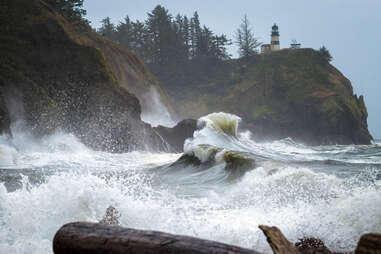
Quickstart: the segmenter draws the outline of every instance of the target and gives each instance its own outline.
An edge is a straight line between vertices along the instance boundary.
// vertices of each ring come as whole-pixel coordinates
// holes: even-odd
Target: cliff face
[[[171,86],[170,94],[176,102],[176,107],[182,117],[197,117],[213,112],[223,111],[239,115],[243,118],[246,127],[252,130],[255,138],[259,140],[270,140],[290,137],[297,141],[315,145],[320,144],[369,144],[372,138],[367,129],[367,112],[363,97],[354,95],[350,81],[324,59],[317,51],[310,49],[301,49],[299,50],[284,50],[263,55],[259,55],[245,61],[241,60],[233,60],[210,67],[208,72],[192,75],[195,77],[183,83],[176,79],[177,87]]]
[[[121,47],[117,44],[98,34],[91,31],[82,31],[78,39],[80,39],[83,44],[96,48],[101,51],[109,67],[120,86],[126,89],[137,97],[142,107],[142,111],[148,111],[146,112],[155,111],[153,107],[152,100],[148,99],[152,88],[156,89],[164,106],[165,106],[172,115],[176,114],[171,105],[169,97],[166,90],[162,86],[157,78],[153,75],[139,58],[127,49]]]
[[[137,98],[126,90],[126,87],[138,87],[142,84],[150,85],[143,74],[144,67],[137,61],[130,61],[128,66],[123,67],[135,77],[129,79],[127,83],[121,86],[106,59],[100,50],[94,47],[92,38],[86,39],[85,35],[80,34],[65,20],[46,5],[42,0],[5,0],[0,3],[0,128],[4,131],[9,130],[9,124],[18,120],[24,120],[27,126],[37,134],[44,134],[57,128],[76,134],[82,141],[93,148],[112,151],[127,151],[133,149],[143,149],[149,146],[153,149],[163,149],[163,143],[158,135],[146,124],[140,120],[141,107]],[[128,58],[135,59],[131,54]]]

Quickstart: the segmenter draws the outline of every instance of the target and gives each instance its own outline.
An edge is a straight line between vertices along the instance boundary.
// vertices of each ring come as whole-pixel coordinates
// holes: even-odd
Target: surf
[[[258,224],[277,225],[291,242],[306,236],[318,237],[323,240],[330,249],[337,251],[353,250],[361,233],[372,231],[381,231],[381,218],[379,213],[381,180],[380,146],[376,144],[368,146],[326,146],[312,147],[296,143],[290,139],[260,143],[255,142],[248,131],[240,129],[240,117],[225,113],[216,113],[199,118],[195,134],[184,143],[184,153],[178,154],[140,151],[118,154],[91,150],[80,142],[74,135],[58,131],[37,140],[21,130],[10,136],[0,135],[0,175],[0,250],[5,253],[51,253],[51,241],[56,230],[65,223],[73,221],[85,221],[96,222],[102,219],[108,207],[113,205],[120,213],[119,220],[122,226],[161,231],[204,238],[255,249],[266,253],[270,252],[263,235],[258,229]]]

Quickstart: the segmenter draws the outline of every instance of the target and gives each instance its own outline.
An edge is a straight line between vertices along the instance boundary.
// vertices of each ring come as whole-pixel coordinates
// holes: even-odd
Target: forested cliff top
[[[166,88],[176,109],[178,115],[182,118],[196,118],[209,113],[221,111],[237,114],[243,118],[245,126],[250,129],[258,140],[270,140],[290,137],[298,141],[310,144],[369,144],[372,138],[367,127],[367,110],[362,96],[356,96],[349,80],[329,62],[333,59],[325,46],[317,50],[307,48],[295,49],[284,49],[260,55],[257,48],[261,43],[255,38],[246,17],[237,31],[237,36],[232,41],[224,35],[217,35],[209,28],[201,24],[199,15],[196,11],[191,18],[181,15],[172,16],[167,9],[159,5],[147,16],[146,21],[131,21],[127,15],[118,25],[112,24],[109,18],[104,19],[98,32],[123,46],[131,49],[144,60]],[[232,59],[228,52],[228,46],[233,42],[237,43],[240,58]]]

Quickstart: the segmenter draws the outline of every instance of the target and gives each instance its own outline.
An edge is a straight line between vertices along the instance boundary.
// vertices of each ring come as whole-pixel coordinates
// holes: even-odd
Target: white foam
[[[0,166],[6,173],[16,169],[25,174],[31,171],[42,178],[37,184],[25,176],[21,180],[22,188],[10,192],[0,183],[0,253],[51,253],[52,241],[55,232],[65,223],[75,221],[99,221],[109,205],[116,207],[121,214],[120,222],[124,226],[136,228],[156,230],[205,238],[256,249],[263,252],[271,253],[265,238],[257,226],[261,224],[278,226],[291,241],[306,236],[320,237],[333,250],[341,251],[353,249],[361,234],[371,231],[381,231],[381,221],[380,210],[381,204],[379,168],[359,168],[348,178],[339,178],[333,174],[316,172],[306,166],[298,167],[278,162],[296,155],[314,156],[328,159],[331,153],[337,154],[357,151],[359,147],[337,147],[330,150],[306,147],[285,141],[263,144],[257,144],[251,140],[249,132],[231,135],[206,125],[184,144],[188,151],[200,151],[199,158],[208,157],[207,152],[201,152],[204,143],[210,148],[219,147],[222,152],[228,150],[248,151],[271,158],[258,168],[245,174],[241,180],[233,183],[212,181],[200,179],[215,172],[214,168],[201,172],[192,172],[187,179],[187,168],[182,169],[182,175],[168,172],[165,176],[159,174],[162,168],[151,168],[173,163],[181,154],[136,152],[121,154],[113,154],[92,151],[81,144],[74,136],[60,132],[36,141],[28,135],[10,137],[0,136],[0,152],[5,159]],[[49,176],[44,174],[46,168],[55,169]]]
[[[256,249],[260,251],[270,252],[263,235],[258,228],[258,224],[277,225],[292,242],[304,236],[312,236],[321,238],[334,250],[345,250],[352,249],[362,233],[370,231],[381,231],[381,219],[379,211],[381,200],[379,193],[380,184],[364,186],[323,174],[315,173],[307,169],[287,167],[270,174],[269,170],[265,168],[249,172],[239,184],[205,193],[200,193],[201,197],[178,197],[175,189],[156,189],[152,187],[148,176],[141,175],[136,172],[125,177],[116,176],[109,178],[86,173],[62,173],[49,177],[46,183],[34,187],[24,178],[23,188],[10,193],[0,184],[0,250],[12,253],[51,253],[51,241],[57,229],[65,223],[73,221],[97,221],[102,218],[107,207],[111,204],[118,209],[122,215],[121,220],[122,225],[135,228],[150,229],[195,236],[229,243]]]

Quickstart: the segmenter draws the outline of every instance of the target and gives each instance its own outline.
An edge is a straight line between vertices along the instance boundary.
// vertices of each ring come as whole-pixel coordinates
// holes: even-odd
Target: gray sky
[[[246,14],[253,28],[256,37],[265,43],[269,43],[271,26],[275,21],[279,26],[281,47],[288,47],[292,39],[296,39],[304,47],[311,47],[316,49],[323,45],[329,49],[333,58],[332,62],[345,76],[351,80],[355,93],[359,95],[364,95],[369,115],[368,122],[370,131],[374,138],[381,138],[381,77],[380,61],[381,57],[381,0],[321,0],[317,1],[307,0],[238,0],[234,1],[228,0],[193,0],[189,1],[173,0],[136,0],[132,1],[120,0],[85,0],[85,8],[88,12],[87,17],[95,27],[99,27],[99,21],[108,15],[116,25],[127,14],[132,19],[145,20],[147,11],[148,13],[158,4],[164,5],[173,15],[179,13],[191,16],[196,9],[200,16],[200,21],[218,34],[223,33],[233,38],[236,29],[241,22],[242,17]],[[236,50],[233,46],[230,52],[236,56]]]

